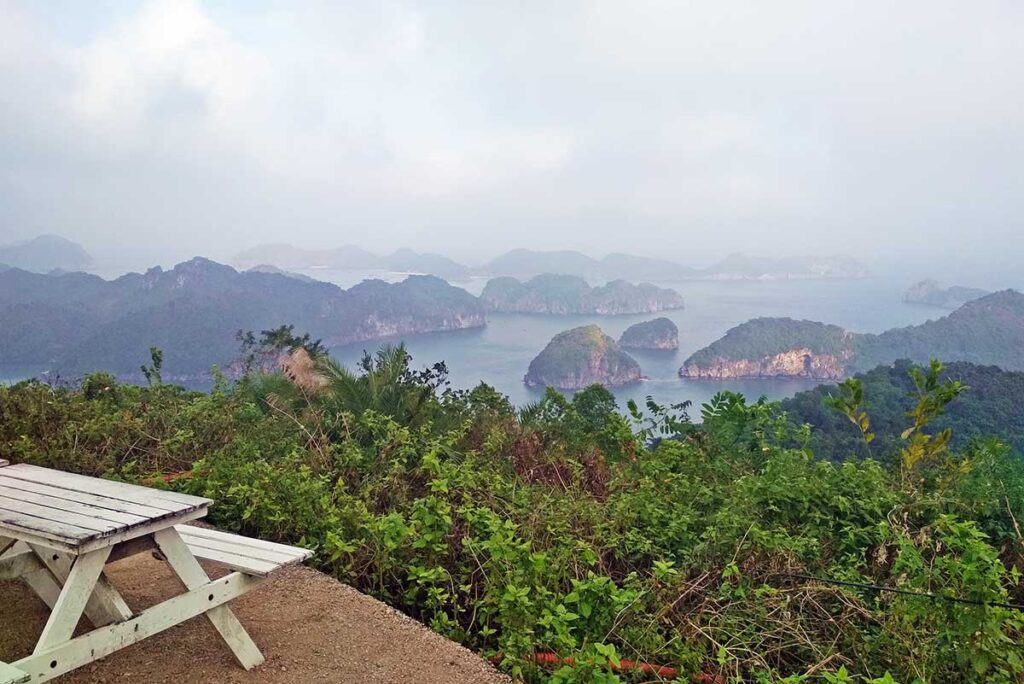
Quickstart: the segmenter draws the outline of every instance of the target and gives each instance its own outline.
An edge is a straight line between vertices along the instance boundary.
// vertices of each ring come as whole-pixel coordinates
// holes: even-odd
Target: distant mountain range
[[[77,271],[88,269],[95,265],[92,257],[81,245],[56,235],[42,235],[30,240],[0,246],[0,271],[11,268],[16,268],[39,273],[46,273],[54,270]]]
[[[379,256],[353,245],[330,250],[306,250],[283,244],[259,246],[239,253],[231,262],[239,268],[248,268],[260,264],[270,264],[283,269],[302,270],[325,268],[340,270],[369,271],[378,270],[432,274],[451,280],[458,280],[473,276],[505,276],[523,279],[545,274],[569,275],[600,282],[622,279],[633,281],[672,281],[696,279],[763,279],[770,280],[793,279],[857,278],[868,275],[867,267],[848,256],[812,256],[775,259],[735,254],[709,268],[699,269],[663,259],[616,253],[597,259],[577,251],[540,251],[524,249],[511,250],[478,267],[470,267],[438,254],[421,254],[404,248],[386,256]]]
[[[332,346],[393,336],[484,326],[484,309],[478,298],[433,276],[412,276],[394,285],[377,280],[366,281],[347,290],[325,282],[311,282],[278,273],[244,272],[199,257],[166,271],[156,267],[143,274],[132,273],[110,281],[83,273],[41,275],[14,268],[0,274],[0,359],[13,366],[42,367],[68,376],[103,369],[133,380],[151,345],[163,349],[167,376],[181,379],[200,378],[215,364],[228,364],[236,358],[239,347],[234,335],[240,330],[263,330],[289,323]]]
[[[949,309],[955,309],[972,300],[991,294],[988,290],[961,286],[946,286],[934,280],[928,279],[914,284],[904,294],[903,301],[907,303],[920,304]]]
[[[356,271],[387,271],[426,274],[434,275],[449,280],[458,280],[468,277],[471,269],[443,256],[430,253],[418,253],[408,249],[400,249],[388,255],[378,256],[359,247],[350,245],[328,250],[307,250],[284,244],[258,246],[241,252],[232,259],[232,264],[240,268],[246,269],[262,265],[271,265],[288,270],[326,269]]]
[[[877,335],[852,333],[837,326],[811,321],[798,321],[786,318],[757,318],[730,330],[724,337],[692,355],[680,369],[680,376],[690,378],[714,378],[803,377],[825,379],[837,379],[900,359],[922,363],[933,357],[949,362],[956,361],[995,365],[1007,370],[1024,370],[1024,293],[1007,290],[972,300],[945,317],[919,325],[893,329]]]
[[[649,283],[633,284],[623,280],[616,280],[598,287],[592,287],[583,279],[577,276],[544,274],[523,282],[511,277],[500,277],[489,280],[481,295],[481,299],[489,311],[512,313],[553,314],[557,315],[580,314],[614,315],[658,312],[671,309],[681,309],[684,305],[682,297],[673,290],[658,287]]]

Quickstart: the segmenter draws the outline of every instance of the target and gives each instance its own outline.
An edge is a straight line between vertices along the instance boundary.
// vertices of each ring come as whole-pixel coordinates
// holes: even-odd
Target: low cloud
[[[172,260],[197,251],[219,257],[256,242],[288,240],[313,247],[355,242],[376,250],[402,244],[473,259],[516,245],[688,256],[742,250],[771,253],[894,250],[984,255],[986,246],[1020,240],[1024,91],[1024,12],[1017,3],[982,3],[966,11],[961,3],[558,3],[554,4],[374,3],[204,3],[186,0],[153,1],[55,9],[32,3],[0,3],[0,229],[11,240],[42,231],[60,233],[101,249],[136,249],[142,259]]]

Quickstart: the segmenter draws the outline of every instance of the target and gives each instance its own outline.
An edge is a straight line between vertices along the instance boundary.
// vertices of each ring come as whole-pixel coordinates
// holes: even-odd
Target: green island
[[[619,346],[625,348],[663,350],[674,350],[679,348],[679,334],[678,327],[670,319],[663,317],[650,320],[632,325],[624,331],[619,340]]]
[[[680,369],[679,376],[691,378],[805,377],[823,379],[837,379],[905,358],[922,364],[932,356],[946,360],[996,365],[1008,370],[1024,370],[1024,295],[1014,290],[1005,290],[970,301],[945,317],[918,325],[892,329],[877,335],[854,333],[833,325],[782,318],[758,318],[733,328],[722,338],[689,357]]]
[[[620,349],[617,343],[594,324],[576,328],[557,334],[531,362],[523,381],[529,386],[540,387],[553,387],[565,390],[581,389],[593,384],[615,386],[638,381],[641,377],[641,367],[630,355]]]
[[[588,314],[609,315],[647,313],[684,308],[683,298],[673,290],[658,287],[648,283],[633,284],[623,280],[615,280],[598,287],[592,287],[579,276],[543,274],[524,282],[511,277],[500,277],[489,280],[480,297],[487,309],[498,312],[565,315],[570,314]]]
[[[549,389],[537,403],[517,409],[490,387],[450,390],[443,364],[415,370],[403,348],[383,348],[352,370],[339,366],[304,338],[266,333],[257,353],[286,356],[286,373],[256,366],[234,384],[221,377],[207,394],[165,383],[158,349],[145,369],[147,386],[124,385],[108,374],[90,374],[74,385],[26,381],[0,389],[0,458],[131,481],[143,481],[217,499],[210,521],[227,530],[308,547],[318,568],[388,603],[497,663],[516,680],[531,682],[863,682],[870,684],[983,681],[1014,683],[1023,676],[1024,590],[1019,582],[1024,550],[1018,521],[1024,513],[1024,462],[996,440],[949,440],[937,421],[964,390],[955,367],[914,368],[911,416],[902,416],[901,437],[877,439],[870,459],[814,449],[814,430],[793,421],[779,404],[723,392],[700,408],[701,423],[691,422],[684,406],[632,405],[624,416],[609,391],[594,385],[569,398]],[[837,405],[866,441],[876,429],[870,406],[878,382],[848,382]]]

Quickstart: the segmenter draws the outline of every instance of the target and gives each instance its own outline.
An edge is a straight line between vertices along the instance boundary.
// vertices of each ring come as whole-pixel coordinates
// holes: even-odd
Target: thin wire
[[[939,599],[959,603],[990,607],[999,607],[1024,611],[1024,605],[998,602],[993,602],[940,595],[936,594],[863,583],[825,578],[809,575],[785,573],[790,577],[838,585],[891,593],[928,598],[935,600]]]

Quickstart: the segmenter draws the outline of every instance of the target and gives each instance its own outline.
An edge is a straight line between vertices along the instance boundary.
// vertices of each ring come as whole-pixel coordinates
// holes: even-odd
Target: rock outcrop
[[[846,360],[840,356],[828,354],[816,354],[808,348],[800,348],[757,359],[732,359],[718,358],[705,365],[686,363],[680,370],[680,376],[686,378],[719,379],[759,378],[787,377],[819,379],[823,380],[840,379],[845,376]]]
[[[716,379],[782,377],[795,377],[825,379],[836,379],[844,376],[853,353],[854,336],[840,327],[811,321],[782,318],[758,318],[729,330],[724,337],[692,355],[679,370],[680,377]]]
[[[561,333],[554,337],[539,355],[531,362],[524,381],[528,386],[550,386],[565,390],[578,390],[595,383],[607,386],[615,386],[637,381],[641,379],[640,365],[596,325],[577,327]]]
[[[635,285],[623,280],[616,280],[599,287],[591,287],[585,280],[576,276],[544,274],[523,282],[511,277],[493,278],[486,284],[480,299],[489,310],[498,312],[564,315],[573,314],[586,314],[609,315],[647,313],[683,308],[683,298],[673,290],[657,287],[648,283]]]
[[[676,350],[679,346],[679,334],[678,327],[669,318],[660,317],[655,319],[633,325],[626,329],[620,338],[619,345],[623,348],[658,350]]]

